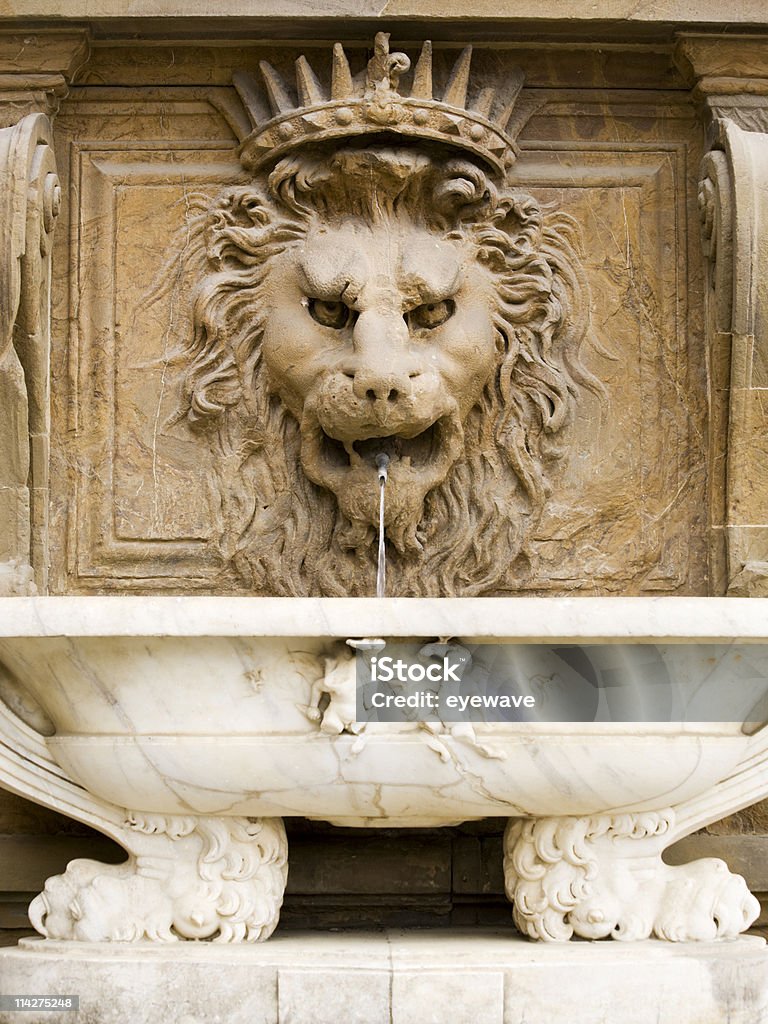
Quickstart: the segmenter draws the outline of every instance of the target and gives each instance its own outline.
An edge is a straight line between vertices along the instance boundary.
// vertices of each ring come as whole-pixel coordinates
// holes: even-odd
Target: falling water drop
[[[385,500],[385,488],[388,476],[389,457],[385,453],[381,453],[376,456],[375,462],[377,469],[379,485],[379,526],[378,549],[377,584],[377,598],[385,597],[386,587],[386,558],[384,520]]]

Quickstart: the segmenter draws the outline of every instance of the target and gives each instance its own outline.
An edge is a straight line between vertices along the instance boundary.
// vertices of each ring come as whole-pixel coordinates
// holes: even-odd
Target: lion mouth
[[[421,550],[416,530],[424,512],[424,502],[427,494],[444,480],[453,464],[462,456],[464,438],[463,427],[456,409],[445,411],[426,426],[421,423],[404,424],[399,432],[377,434],[372,424],[362,424],[354,431],[345,423],[342,429],[347,436],[344,440],[333,437],[327,430],[335,430],[331,423],[324,427],[312,410],[306,408],[301,424],[301,463],[308,478],[318,485],[332,491],[348,524],[343,545],[358,548],[370,542],[373,530],[380,521],[381,509],[376,460],[381,453],[389,458],[385,524],[387,537],[399,552]]]
[[[376,468],[376,456],[383,453],[388,456],[391,466],[398,465],[404,469],[423,470],[441,458],[445,448],[446,418],[441,418],[416,435],[391,434],[369,437],[349,442],[342,442],[322,431],[321,445],[325,459],[337,469],[360,468],[365,465]]]

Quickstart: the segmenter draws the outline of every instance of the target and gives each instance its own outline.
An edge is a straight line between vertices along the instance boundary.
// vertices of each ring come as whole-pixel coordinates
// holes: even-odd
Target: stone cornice
[[[89,37],[87,31],[82,29],[48,29],[21,31],[17,28],[0,29],[0,74],[58,74],[70,81],[88,57]]]
[[[182,18],[194,20],[248,18],[253,20],[276,19],[294,22],[309,18],[327,22],[366,18],[382,21],[425,19],[432,21],[493,19],[502,23],[529,22],[643,25],[647,24],[708,25],[755,25],[765,22],[765,0],[742,0],[729,8],[704,0],[657,0],[653,3],[639,3],[635,0],[606,0],[596,5],[585,4],[579,0],[560,0],[557,4],[543,5],[537,0],[521,0],[501,5],[495,0],[477,0],[469,7],[464,0],[323,0],[262,0],[256,5],[250,0],[135,0],[128,6],[124,0],[75,0],[52,2],[48,0],[1,0],[0,17],[23,19],[28,23],[34,19],[92,19],[104,22],[134,20],[140,18],[163,20]]]
[[[733,79],[768,78],[768,33],[741,33],[727,34],[708,32],[680,32],[677,38],[676,56],[679,66],[687,70],[692,82],[707,79]]]
[[[58,108],[60,100],[66,93],[69,85],[87,61],[89,50],[89,38],[86,30],[45,30],[26,32],[0,30],[0,128],[16,124],[24,114],[39,112],[52,116]]]
[[[692,86],[694,95],[703,105],[711,122],[726,117],[748,131],[768,131],[768,34],[750,34],[742,33],[730,35],[696,32],[680,33],[675,51],[675,61]]]

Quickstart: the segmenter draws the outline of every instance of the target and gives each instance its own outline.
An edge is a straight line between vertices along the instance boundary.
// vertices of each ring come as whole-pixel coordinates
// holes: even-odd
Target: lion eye
[[[423,304],[411,310],[407,315],[409,326],[419,329],[433,329],[445,323],[453,314],[455,310],[455,304],[450,298],[436,302]]]
[[[308,309],[313,319],[323,326],[338,330],[342,329],[347,326],[351,318],[352,311],[343,301],[331,301],[311,297],[308,301]]]

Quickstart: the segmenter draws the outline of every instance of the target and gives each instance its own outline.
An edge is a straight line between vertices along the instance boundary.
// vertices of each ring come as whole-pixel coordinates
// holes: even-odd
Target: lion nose
[[[354,330],[354,357],[343,367],[343,372],[352,382],[353,392],[358,399],[381,405],[392,404],[412,393],[413,381],[421,374],[408,348],[408,330],[401,316],[381,316],[363,313],[359,317]]]
[[[406,382],[393,375],[380,376],[366,369],[357,371],[352,374],[354,394],[360,399],[366,399],[372,402],[396,402],[399,397],[410,390]]]

